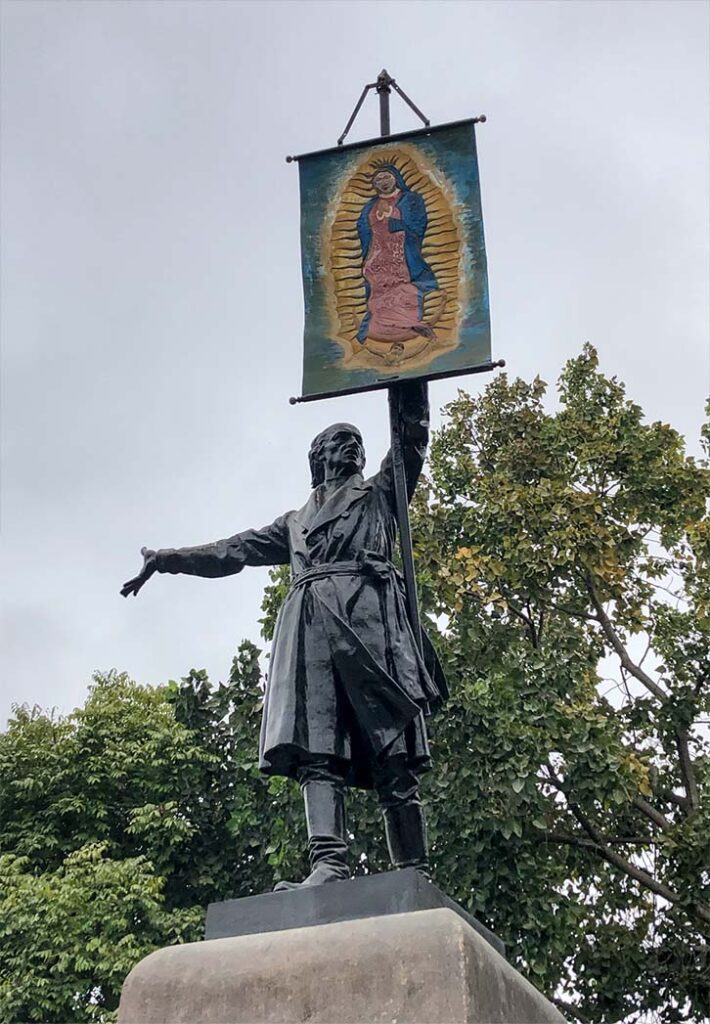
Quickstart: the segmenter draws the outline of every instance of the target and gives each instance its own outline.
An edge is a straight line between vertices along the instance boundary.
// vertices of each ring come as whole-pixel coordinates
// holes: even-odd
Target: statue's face
[[[323,441],[322,450],[322,455],[325,471],[325,480],[361,472],[365,464],[365,454],[361,436],[355,428],[348,424],[337,424],[329,428]]]
[[[389,194],[395,190],[397,186],[395,176],[389,171],[383,170],[376,173],[373,179],[373,187],[378,194]]]

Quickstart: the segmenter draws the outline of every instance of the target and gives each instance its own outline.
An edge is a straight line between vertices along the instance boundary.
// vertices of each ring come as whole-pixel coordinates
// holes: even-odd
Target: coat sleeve
[[[239,573],[246,566],[266,566],[286,564],[291,560],[288,539],[288,521],[291,513],[287,513],[262,529],[247,530],[225,539],[206,545],[176,549],[162,549],[157,552],[157,568],[160,573],[185,574],[214,578]]]
[[[408,501],[413,496],[425,459],[429,436],[429,416],[428,387],[425,380],[398,384],[400,390],[403,431],[403,453]],[[394,500],[393,456],[391,448],[382,463],[380,471],[376,478],[379,485],[388,490]]]

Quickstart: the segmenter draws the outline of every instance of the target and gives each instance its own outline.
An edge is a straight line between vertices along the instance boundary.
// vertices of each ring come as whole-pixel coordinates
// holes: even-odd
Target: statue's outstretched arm
[[[142,547],[141,552],[144,558],[144,563],[141,572],[122,585],[121,592],[122,596],[126,597],[132,594],[136,596],[141,588],[147,581],[157,570],[156,558],[157,552],[146,547]]]
[[[180,573],[212,578],[238,573],[247,565],[260,566],[287,564],[290,559],[288,539],[288,519],[291,513],[287,513],[268,526],[258,530],[248,530],[217,542],[195,547],[155,550],[143,548],[144,566],[138,575],[124,584],[120,591],[123,596],[136,595],[144,584],[155,572],[176,574]]]

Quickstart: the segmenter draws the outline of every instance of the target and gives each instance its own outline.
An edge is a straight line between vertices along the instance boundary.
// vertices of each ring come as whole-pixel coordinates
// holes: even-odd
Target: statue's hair
[[[354,432],[359,438],[362,444],[362,436],[357,427],[348,423],[335,423],[319,433],[312,441],[309,451],[308,456],[311,473],[311,485],[313,489],[325,480],[325,467],[323,455],[323,450],[325,443],[329,436],[334,430],[344,427]]]

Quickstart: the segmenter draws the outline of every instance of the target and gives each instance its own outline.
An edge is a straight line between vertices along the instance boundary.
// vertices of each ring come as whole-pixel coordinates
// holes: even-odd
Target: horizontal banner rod
[[[359,142],[330,147],[325,149],[297,155],[286,156],[286,162],[295,162],[312,157],[329,154],[346,152],[379,144],[395,142],[404,138],[420,137],[430,135],[433,131],[461,126],[467,124],[486,123],[487,117],[483,114],[476,117],[446,123],[389,135],[385,138],[380,136]]]
[[[497,368],[503,368],[506,364],[505,359],[498,360],[467,369],[459,369],[418,377],[402,377],[394,375],[370,385],[346,389],[335,392],[328,392],[289,398],[289,403],[292,405],[332,398],[342,397],[384,389],[398,383],[405,383],[409,381],[423,380],[430,381],[446,379],[457,376],[462,376],[492,371]]]

